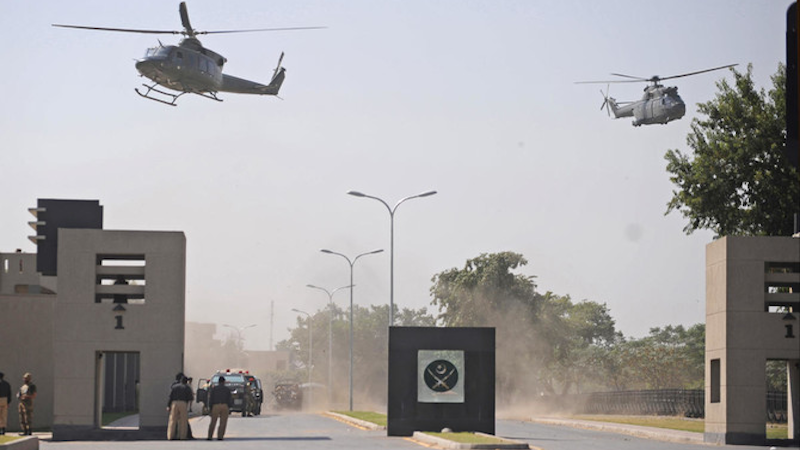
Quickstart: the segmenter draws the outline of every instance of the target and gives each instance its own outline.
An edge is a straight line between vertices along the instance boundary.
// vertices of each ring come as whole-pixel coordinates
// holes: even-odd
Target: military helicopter
[[[135,66],[140,75],[152,80],[153,84],[143,84],[147,91],[143,93],[135,88],[136,93],[145,98],[176,107],[176,100],[187,92],[221,102],[217,95],[218,92],[264,95],[277,95],[285,78],[285,69],[281,65],[284,56],[282,52],[270,81],[267,85],[239,78],[222,73],[226,58],[202,45],[196,36],[206,34],[319,29],[326,27],[305,27],[212,31],[197,31],[191,26],[185,1],[179,4],[179,12],[184,29],[180,31],[131,29],[52,24],[53,27],[150,34],[181,34],[186,37],[177,45],[163,45],[159,40],[159,45],[148,49],[142,59],[137,60]],[[159,89],[157,85],[180,93],[176,94]],[[160,98],[155,95],[164,96]]]
[[[608,96],[608,87],[605,93],[601,90],[604,99],[600,109],[605,108],[610,117],[613,112],[614,118],[629,117],[634,117],[633,126],[637,127],[642,125],[659,124],[665,124],[683,117],[686,110],[685,103],[678,94],[678,88],[673,86],[668,87],[661,85],[660,81],[694,75],[734,67],[737,63],[678,75],[665,77],[653,76],[649,78],[644,78],[614,73],[610,75],[627,78],[630,80],[592,81],[575,82],[576,84],[599,83],[607,84],[614,83],[624,83],[647,82],[652,84],[645,87],[642,99],[638,101],[619,102]]]

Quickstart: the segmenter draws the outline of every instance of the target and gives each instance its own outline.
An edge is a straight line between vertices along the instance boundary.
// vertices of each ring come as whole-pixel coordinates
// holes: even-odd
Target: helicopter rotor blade
[[[610,75],[622,77],[631,79],[637,81],[648,81],[650,80],[645,78],[633,76],[623,74],[615,73],[611,73]]]
[[[695,75],[708,72],[734,67],[739,64],[730,64],[713,68],[682,74],[659,78],[660,80],[664,80],[683,77]]]
[[[182,25],[185,27],[186,35],[193,38],[196,34],[195,30],[192,27],[188,15],[188,10],[185,2],[181,2],[179,6],[179,11],[181,19]]]
[[[297,27],[275,28],[252,29],[232,30],[202,31],[195,32],[199,35],[212,34],[223,34],[236,33],[257,32],[280,31],[308,30],[319,29],[325,29],[328,27],[320,26],[315,26],[311,27]]]
[[[645,82],[650,80],[644,79],[637,79],[635,80],[609,80],[587,81],[582,81],[574,82],[574,84],[609,84],[628,83]]]
[[[170,30],[156,30],[134,29],[117,28],[99,27],[84,26],[72,25],[56,24],[52,24],[52,26],[57,27],[78,29],[93,30],[107,31],[122,32],[137,33],[152,34],[184,34],[180,31]]]

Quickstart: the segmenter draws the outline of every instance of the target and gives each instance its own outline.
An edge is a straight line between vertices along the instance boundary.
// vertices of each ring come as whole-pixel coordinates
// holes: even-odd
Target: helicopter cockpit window
[[[154,47],[148,48],[145,54],[145,58],[158,57],[168,57],[169,53],[169,49],[160,46],[158,47]]]

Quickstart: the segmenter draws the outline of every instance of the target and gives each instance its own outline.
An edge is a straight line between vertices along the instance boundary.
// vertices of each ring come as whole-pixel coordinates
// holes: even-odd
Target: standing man
[[[18,409],[19,415],[19,420],[22,431],[19,435],[32,435],[32,423],[34,406],[33,402],[37,394],[36,387],[32,382],[32,375],[29,373],[25,373],[23,377],[23,384],[16,395],[19,401]]]
[[[220,375],[218,384],[212,387],[209,392],[209,405],[211,409],[210,417],[211,416],[207,440],[212,440],[214,429],[218,418],[219,420],[219,427],[217,433],[218,440],[223,440],[226,428],[229,411],[233,401],[230,390],[225,385],[225,378]]]
[[[11,387],[9,383],[4,380],[4,374],[0,371],[0,435],[4,435],[6,432],[7,421],[8,407],[11,402]]]
[[[191,388],[187,383],[188,378],[181,373],[176,376],[176,382],[172,386],[169,401],[169,417],[167,437],[170,440],[180,439],[185,440],[188,436],[188,408],[189,404],[194,398]]]

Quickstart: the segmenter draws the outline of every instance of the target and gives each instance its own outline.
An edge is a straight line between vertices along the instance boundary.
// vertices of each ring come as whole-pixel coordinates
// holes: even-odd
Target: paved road
[[[770,447],[736,446],[711,446],[699,443],[680,443],[636,437],[629,434],[585,429],[568,426],[547,425],[524,421],[498,420],[496,427],[496,435],[528,443],[532,448],[536,447],[545,450],[693,450],[733,449],[738,450],[764,450]]]
[[[306,414],[267,415],[244,418],[237,413],[228,420],[228,427],[224,441],[205,441],[209,420],[208,416],[192,419],[192,428],[194,436],[199,439],[188,441],[143,441],[121,442],[54,442],[42,441],[39,448],[43,450],[90,450],[111,449],[115,450],[142,449],[160,449],[247,450],[280,449],[369,450],[373,449],[418,450],[425,448],[407,439],[399,438],[388,438],[385,431],[373,431],[363,430],[322,415]]]
[[[192,420],[194,434],[202,439],[190,441],[85,442],[56,442],[42,441],[40,447],[44,450],[88,450],[111,449],[115,450],[166,449],[242,450],[283,449],[365,450],[369,449],[420,450],[426,448],[408,439],[396,437],[387,437],[385,431],[370,431],[357,428],[326,416],[309,414],[264,415],[251,418],[243,418],[238,414],[229,420],[225,441],[208,441],[204,439],[209,419],[205,417]],[[624,434],[537,423],[526,421],[498,420],[496,432],[500,436],[525,442],[536,448],[547,450],[707,450],[721,447],[712,447],[701,444],[685,444],[639,438]],[[739,450],[765,450],[765,447],[736,446],[725,446],[724,448]]]

